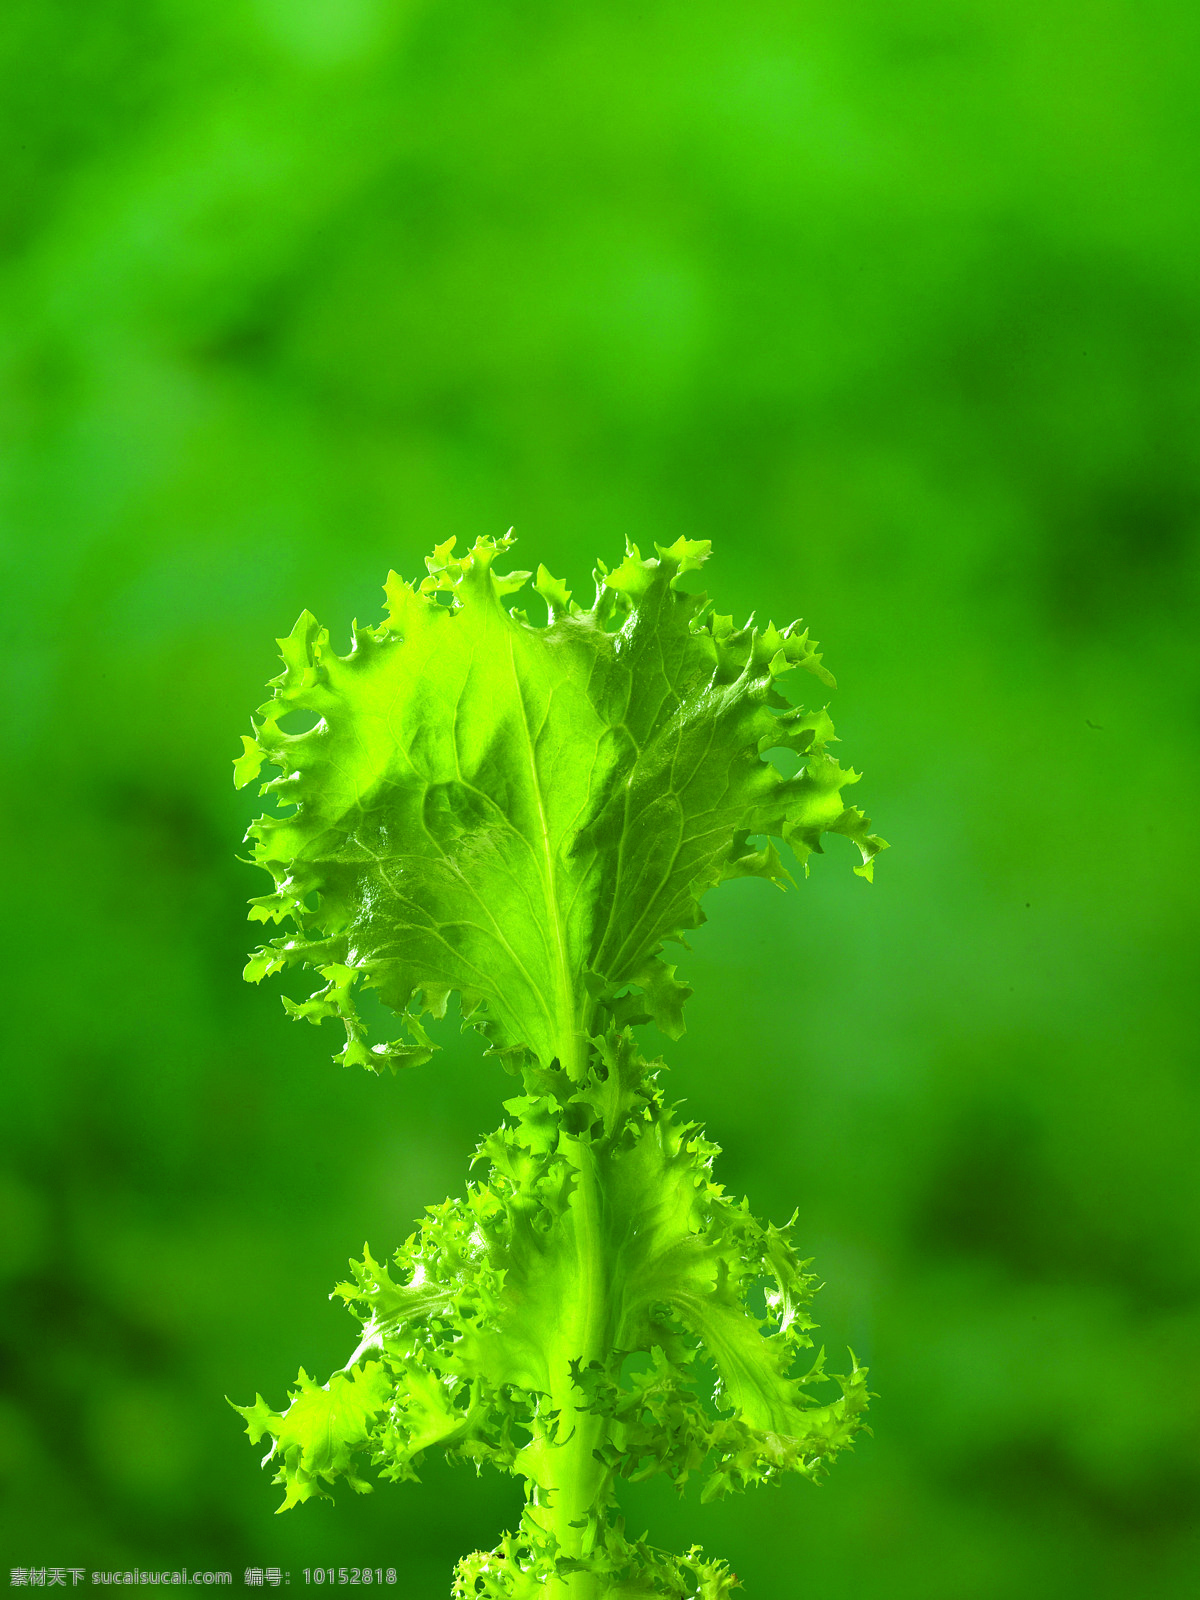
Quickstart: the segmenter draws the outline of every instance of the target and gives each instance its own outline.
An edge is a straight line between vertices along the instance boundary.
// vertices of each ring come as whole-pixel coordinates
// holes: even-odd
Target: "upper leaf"
[[[252,824],[254,856],[275,878],[276,892],[252,902],[253,919],[295,922],[297,933],[271,941],[246,969],[252,980],[297,961],[319,970],[326,985],[290,1010],[315,1021],[334,1016],[347,1028],[343,1060],[374,1066],[425,1059],[431,1050],[418,1015],[440,1015],[455,990],[500,1050],[522,1051],[579,1077],[588,1039],[617,1023],[652,1019],[677,1035],[687,991],[661,957],[663,941],[701,922],[700,897],[721,878],[750,873],[787,881],[775,846],[754,847],[750,836],[775,836],[805,859],[827,831],[848,834],[859,847],[865,877],[881,844],[839,792],[856,778],[827,752],[834,731],[825,711],[791,706],[775,685],[798,666],[831,683],[806,632],[735,627],[677,584],[708,556],[708,544],[684,540],[646,561],[632,548],[614,572],[600,570],[591,608],[581,609],[543,568],[535,583],[550,616],[540,627],[504,603],[530,576],[492,570],[512,541],[483,539],[461,561],[439,546],[419,587],[389,575],[387,620],[374,629],[357,629],[349,656],[332,651],[327,632],[306,612],[281,646],[285,668],[236,769],[238,783],[252,782],[267,761],[281,774],[263,786],[291,808]],[[368,1044],[352,991],[362,980],[407,1021],[407,1040]],[[785,777],[766,756],[772,748],[794,751],[799,770]],[[318,719],[308,731],[289,734],[282,722],[293,711]]]

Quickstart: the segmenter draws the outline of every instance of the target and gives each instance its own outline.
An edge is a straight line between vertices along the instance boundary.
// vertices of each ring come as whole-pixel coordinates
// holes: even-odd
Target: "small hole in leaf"
[[[281,731],[291,737],[296,737],[311,731],[323,720],[315,711],[299,708],[287,712],[277,721]]]

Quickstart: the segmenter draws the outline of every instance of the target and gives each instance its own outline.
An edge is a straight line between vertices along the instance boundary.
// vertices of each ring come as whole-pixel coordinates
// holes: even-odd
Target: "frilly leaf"
[[[701,897],[723,878],[749,874],[789,881],[771,838],[787,841],[805,865],[825,833],[843,833],[859,847],[865,877],[881,844],[859,811],[842,806],[841,789],[858,779],[826,751],[834,732],[825,711],[791,707],[778,685],[798,667],[832,684],[806,631],[736,626],[679,585],[709,557],[708,542],[682,539],[646,559],[632,545],[614,571],[598,570],[596,594],[586,610],[542,567],[534,584],[548,607],[548,622],[536,627],[506,605],[530,574],[495,570],[514,541],[482,539],[460,559],[448,540],[427,561],[428,575],[416,586],[388,576],[386,621],[355,632],[350,655],[333,652],[327,631],[306,612],[280,646],[284,668],[235,767],[238,784],[251,783],[267,763],[279,773],[263,787],[283,806],[251,826],[254,860],[273,875],[276,890],[251,902],[253,920],[295,923],[296,933],[265,945],[246,970],[253,981],[297,963],[317,970],[326,982],[309,1000],[287,1002],[293,1016],[340,1021],[348,1038],[341,1060],[375,1069],[427,1060],[433,1048],[418,1019],[459,992],[463,1011],[515,1065],[526,1056],[581,1078],[588,1039],[626,1021],[653,1019],[672,1036],[681,1031],[686,987],[660,958],[663,943],[702,922]],[[360,1019],[355,992],[364,982],[401,1018],[401,1038],[372,1043]],[[766,757],[775,748],[793,751],[800,768],[785,778]],[[314,722],[307,732],[286,731],[292,711]]]
[[[527,1511],[518,1530],[505,1536],[494,1551],[475,1553],[458,1563],[451,1600],[539,1600],[552,1579],[568,1580],[575,1574],[587,1573],[593,1579],[586,1592],[596,1600],[676,1600],[728,1600],[739,1581],[724,1562],[705,1560],[699,1546],[694,1546],[681,1557],[650,1547],[644,1539],[628,1539],[621,1519],[614,1519],[602,1528],[585,1557],[566,1557]]]
[[[253,1443],[269,1435],[273,1445],[265,1461],[278,1458],[280,1465],[274,1481],[285,1486],[286,1492],[281,1511],[314,1497],[329,1497],[323,1486],[342,1476],[357,1492],[369,1492],[371,1486],[357,1475],[354,1459],[368,1442],[375,1418],[391,1399],[391,1384],[380,1362],[372,1362],[351,1373],[338,1373],[320,1387],[301,1369],[289,1406],[282,1414],[272,1413],[260,1396],[253,1407],[234,1407],[247,1421],[247,1432]]]
[[[366,1454],[386,1479],[412,1479],[430,1447],[520,1473],[550,1492],[563,1409],[604,1418],[594,1551],[624,1551],[610,1514],[612,1481],[666,1472],[679,1484],[698,1474],[706,1499],[793,1471],[814,1479],[860,1428],[867,1398],[865,1370],[854,1363],[836,1398],[822,1402],[809,1391],[826,1381],[822,1356],[811,1359],[813,1277],[794,1250],[788,1229],[760,1224],[712,1180],[716,1146],[670,1110],[627,1033],[596,1039],[592,1067],[583,1084],[530,1065],[524,1094],[506,1101],[506,1122],[481,1145],[476,1159],[484,1178],[463,1197],[428,1209],[420,1228],[395,1255],[394,1275],[367,1252],[336,1292],[359,1311],[364,1333],[346,1368],[320,1390],[303,1372],[289,1408],[277,1415],[262,1402],[240,1410],[254,1439],[270,1433],[289,1505],[321,1493],[340,1475],[362,1491],[357,1459]],[[583,1265],[598,1250],[611,1292],[612,1355],[607,1361],[586,1361],[563,1310],[572,1303]],[[580,1195],[585,1169],[598,1179],[606,1199],[601,1217],[589,1216]],[[522,1567],[509,1558],[491,1573],[539,1572],[528,1549]],[[749,1309],[755,1290],[765,1290],[766,1319]],[[622,1368],[631,1355],[644,1361],[632,1377]],[[535,1519],[524,1532],[542,1537]]]

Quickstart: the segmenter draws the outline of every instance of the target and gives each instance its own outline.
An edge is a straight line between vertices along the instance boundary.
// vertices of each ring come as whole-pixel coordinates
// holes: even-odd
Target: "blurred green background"
[[[280,1400],[299,1363],[321,1377],[347,1358],[355,1325],[325,1297],[363,1241],[390,1251],[423,1206],[462,1186],[467,1155],[512,1084],[449,1024],[436,1066],[386,1082],[335,1070],[332,1034],[288,1023],[275,992],[241,984],[244,900],[264,887],[233,855],[257,802],[232,791],[229,762],[274,663],[273,641],[306,605],[345,639],[352,616],[376,620],[387,568],[414,575],[434,541],[517,530],[521,556],[585,588],[593,558],[686,535],[715,541],[707,582],[723,611],[808,618],[842,684],[831,704],[866,807],[893,846],[868,889],[836,841],[795,895],[747,881],[722,889],[683,969],[697,989],[670,1081],[725,1149],[720,1177],[777,1221],[799,1206],[799,1236],[826,1282],[817,1311],[833,1355],[850,1343],[873,1367],[875,1430],[818,1491],[798,1482],[708,1509],[650,1486],[626,1496],[637,1531],[728,1557],[756,1600],[987,1600],[1196,1594],[1200,1298],[1192,801],[1197,784],[1199,12],[1185,0],[859,0],[856,4],[339,0],[9,0],[2,30],[2,325],[7,959],[0,1196],[4,1565],[279,1567],[395,1565],[412,1600],[447,1595],[452,1561],[516,1520],[518,1485],[431,1463],[424,1483],[272,1517],[278,1498],[222,1396]]]

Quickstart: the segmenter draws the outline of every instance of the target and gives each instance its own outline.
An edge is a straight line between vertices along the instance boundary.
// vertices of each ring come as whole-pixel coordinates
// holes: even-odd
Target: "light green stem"
[[[574,1292],[561,1308],[561,1318],[550,1349],[551,1401],[559,1416],[551,1439],[539,1453],[537,1504],[530,1507],[530,1517],[555,1537],[561,1554],[578,1558],[587,1554],[603,1523],[603,1501],[609,1470],[595,1453],[604,1443],[609,1423],[604,1417],[579,1409],[582,1396],[570,1372],[574,1361],[582,1367],[609,1357],[612,1335],[612,1306],[604,1243],[603,1215],[605,1202],[602,1179],[591,1144],[566,1138],[563,1145],[574,1161],[578,1175],[571,1203]],[[585,1572],[552,1579],[545,1589],[546,1600],[601,1600],[607,1586],[603,1577]],[[586,1056],[586,1039],[576,1034],[573,1052],[562,1063],[578,1082]]]

